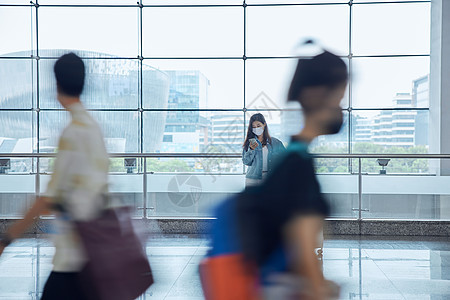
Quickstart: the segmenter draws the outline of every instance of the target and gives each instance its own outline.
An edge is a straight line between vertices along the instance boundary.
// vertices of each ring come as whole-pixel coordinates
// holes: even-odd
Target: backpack
[[[201,262],[199,268],[201,282],[204,294],[206,300],[258,300],[259,278],[257,268],[246,262],[240,248],[236,216],[236,202],[239,200],[237,195],[227,199],[220,205],[216,209],[216,219],[211,229],[212,241],[212,247],[206,257]]]

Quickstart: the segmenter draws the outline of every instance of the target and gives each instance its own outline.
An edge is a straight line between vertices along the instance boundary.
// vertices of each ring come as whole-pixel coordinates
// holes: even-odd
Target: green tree
[[[187,161],[179,159],[168,159],[170,160],[154,159],[153,158],[147,160],[147,170],[150,172],[194,172],[194,168],[193,165],[189,165]]]

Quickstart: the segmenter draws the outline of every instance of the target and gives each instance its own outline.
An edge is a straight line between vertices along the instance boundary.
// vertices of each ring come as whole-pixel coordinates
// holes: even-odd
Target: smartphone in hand
[[[255,149],[258,145],[256,140],[255,138],[251,138],[250,140],[249,138],[249,144],[251,148],[251,149]]]

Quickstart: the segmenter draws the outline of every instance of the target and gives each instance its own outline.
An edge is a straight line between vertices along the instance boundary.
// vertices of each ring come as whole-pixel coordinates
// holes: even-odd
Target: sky
[[[244,64],[240,58],[244,53],[244,19],[242,7],[210,8],[143,8],[143,57],[235,57],[235,59],[192,59],[188,60],[164,59],[148,59],[144,63],[163,70],[200,70],[210,81],[208,108],[242,108],[244,95]],[[347,55],[349,51],[349,10],[347,5],[319,6],[247,7],[246,48],[248,57],[266,57],[295,55],[299,42],[307,38],[313,38],[325,48],[341,55]],[[39,48],[44,49],[70,49],[95,51],[125,57],[138,57],[140,46],[139,8],[66,8],[40,7],[39,12]],[[430,4],[426,3],[403,4],[353,5],[352,51],[354,55],[430,54]],[[405,58],[354,58],[352,62],[353,80],[352,84],[353,106],[363,108],[391,107],[392,98],[399,92],[411,92],[412,81],[429,73],[429,57],[409,57]],[[249,58],[246,63],[245,92],[247,105],[263,91],[272,100],[275,108],[284,107],[287,88],[296,61],[292,59],[275,59]],[[36,44],[34,33],[34,9],[26,8],[0,7],[0,56],[11,52],[32,49]],[[134,4],[135,1],[122,0],[102,1],[98,0],[94,3]],[[161,0],[146,0],[145,4],[158,4]],[[52,4],[55,0],[42,0],[40,4]],[[203,0],[202,3],[220,3],[213,0]],[[188,3],[184,1],[171,0],[171,3]],[[254,4],[257,0],[247,1]],[[3,4],[9,0],[0,0]],[[85,0],[71,2],[81,3]],[[310,2],[326,2],[320,0]]]

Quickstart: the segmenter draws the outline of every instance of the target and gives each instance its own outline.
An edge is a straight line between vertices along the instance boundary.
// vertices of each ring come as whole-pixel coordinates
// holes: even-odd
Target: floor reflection
[[[336,237],[325,241],[325,247],[323,265],[325,276],[336,281],[342,286],[341,299],[404,299],[437,300],[450,299],[450,243],[441,239],[418,240],[394,238],[381,240],[372,238],[354,239]],[[155,275],[156,283],[139,299],[173,299],[186,300],[203,299],[197,270],[198,264],[208,249],[207,239],[196,236],[157,236],[148,241],[146,247]],[[51,243],[46,238],[26,238],[16,242],[6,250],[0,261],[0,299],[16,300],[27,299],[39,299],[46,279],[51,269],[51,261],[54,250]]]

